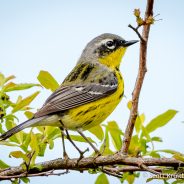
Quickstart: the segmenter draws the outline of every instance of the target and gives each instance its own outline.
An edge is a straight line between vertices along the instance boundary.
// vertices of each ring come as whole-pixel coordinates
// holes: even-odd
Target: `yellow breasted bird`
[[[95,38],[89,42],[83,51],[82,54],[73,70],[71,72],[56,91],[48,97],[42,108],[35,113],[33,118],[22,123],[1,135],[0,140],[4,140],[18,132],[28,127],[43,126],[55,126],[71,130],[76,130],[81,134],[83,130],[86,130],[103,122],[113,111],[122,99],[124,91],[124,83],[119,68],[122,58],[126,51],[127,47],[137,42],[136,40],[126,41],[119,36],[113,34],[105,33]]]

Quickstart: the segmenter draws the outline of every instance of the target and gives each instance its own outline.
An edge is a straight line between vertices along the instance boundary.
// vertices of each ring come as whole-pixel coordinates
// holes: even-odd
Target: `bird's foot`
[[[63,152],[63,159],[67,162],[69,159],[69,157],[67,153],[65,152]]]
[[[80,156],[78,160],[79,162],[83,157],[84,159],[84,154],[89,151],[89,148],[88,148],[83,151],[80,150],[80,152],[78,149]]]

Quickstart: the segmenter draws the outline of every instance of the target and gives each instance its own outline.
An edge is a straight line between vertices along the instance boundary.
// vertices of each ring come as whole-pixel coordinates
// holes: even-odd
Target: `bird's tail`
[[[44,115],[43,117],[35,118],[28,120],[20,124],[9,130],[0,136],[0,141],[8,139],[8,138],[22,130],[26,128],[34,126],[36,123],[44,119],[45,119]]]

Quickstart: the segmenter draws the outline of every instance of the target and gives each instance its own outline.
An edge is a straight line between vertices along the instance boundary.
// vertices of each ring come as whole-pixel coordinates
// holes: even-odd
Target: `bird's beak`
[[[125,41],[123,44],[124,47],[127,47],[134,44],[138,42],[138,40],[133,40],[129,41]]]

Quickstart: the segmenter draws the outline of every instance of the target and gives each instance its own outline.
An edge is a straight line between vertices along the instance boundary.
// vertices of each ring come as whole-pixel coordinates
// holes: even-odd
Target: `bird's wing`
[[[115,92],[116,91],[118,86],[116,78],[108,81],[109,84],[92,83],[84,84],[78,84],[70,86],[62,86],[57,90],[48,98],[43,106],[35,115],[35,117],[39,117],[53,113],[61,112],[67,110],[86,104],[97,100],[101,98],[103,98]]]

